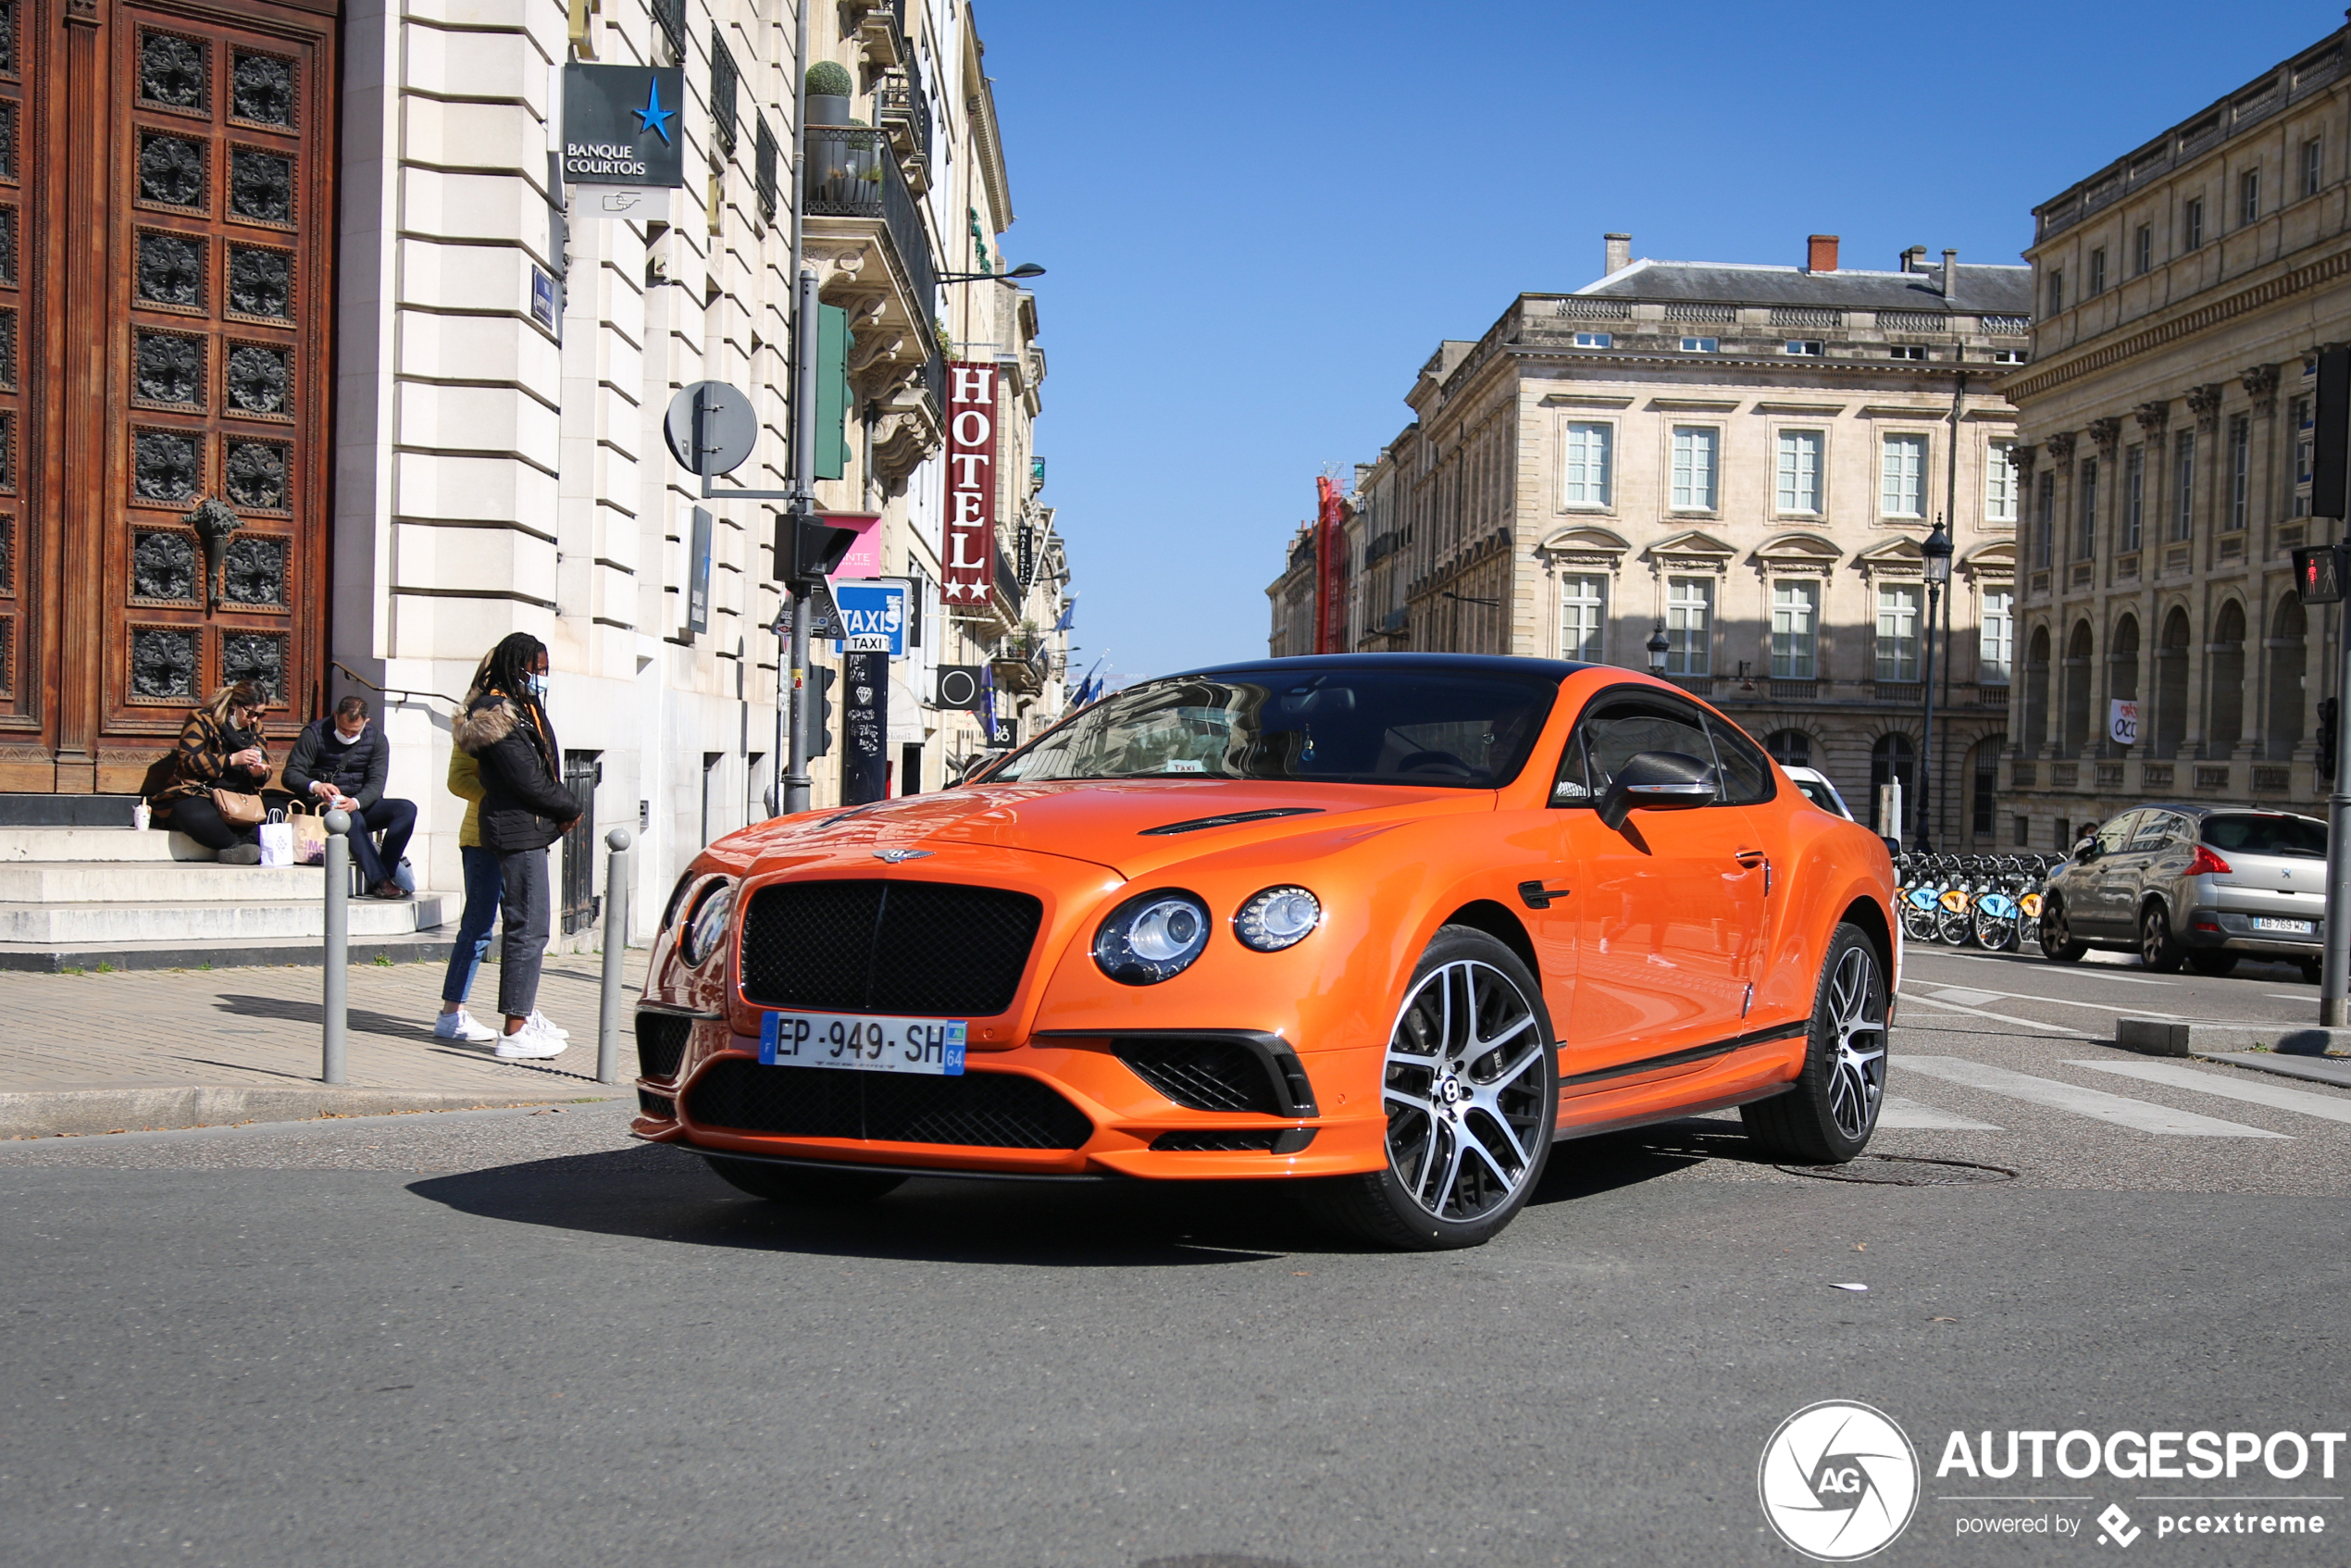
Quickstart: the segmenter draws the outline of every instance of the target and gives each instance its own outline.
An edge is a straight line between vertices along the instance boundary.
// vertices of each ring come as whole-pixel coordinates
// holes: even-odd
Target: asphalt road
[[[2102,1551],[2094,1515],[2112,1501],[2135,1513],[2139,1556],[2201,1563],[2342,1562],[2343,1480],[2244,1478],[2229,1495],[2319,1496],[2319,1502],[2194,1505],[2322,1513],[2332,1537],[2156,1538],[2147,1481],[1978,1482],[1934,1475],[1952,1430],[2344,1430],[2351,1094],[2219,1066],[2159,1063],[2203,1078],[2160,1083],[2111,1071],[2150,1064],[2073,1034],[1917,1007],[1897,1035],[1897,1105],[1877,1151],[2003,1166],[2014,1179],[1958,1186],[1866,1185],[1795,1176],[1752,1161],[1732,1118],[1563,1146],[1536,1202],[1488,1248],[1437,1257],[1362,1252],[1317,1233],[1265,1190],[918,1183],[852,1214],[781,1209],[740,1196],[679,1152],[626,1144],[617,1105],[0,1145],[6,1356],[0,1365],[0,1537],[11,1565],[564,1563],[1101,1565],[1794,1563],[1758,1505],[1758,1456],[1784,1418],[1822,1399],[1863,1400],[1901,1424],[1925,1467],[1917,1513],[1882,1562],[2051,1562]],[[2072,1537],[1961,1537],[1962,1518],[2070,1522]],[[1914,952],[1910,977],[1983,972],[1984,964]],[[2090,1019],[2090,1010],[2006,1000],[1981,1010]],[[1876,1174],[1986,1173],[1877,1161]],[[2245,1084],[2310,1099],[2244,1099]],[[2063,1501],[1954,1500],[2013,1492]]]
[[[2029,942],[2021,952],[1998,954],[1913,941],[1905,946],[1905,993],[2112,1038],[2114,1020],[2126,1014],[2219,1022],[2318,1022],[2319,987],[2305,982],[2293,964],[2245,959],[2230,977],[2216,978],[2187,972],[2159,976],[2146,969],[2134,955],[2096,950],[2073,964],[2049,962]],[[1950,989],[1987,992],[1981,1000],[1943,995]],[[1947,1005],[1927,1009],[1941,1016],[1956,1015]]]

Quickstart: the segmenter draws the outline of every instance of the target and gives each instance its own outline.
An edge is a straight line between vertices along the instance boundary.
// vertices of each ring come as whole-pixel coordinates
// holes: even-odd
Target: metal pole
[[[604,1085],[617,1083],[619,1019],[623,1002],[625,958],[628,927],[628,852],[633,838],[628,828],[622,827],[610,829],[604,839],[610,850],[606,880],[597,1066],[597,1080]]]
[[[327,835],[324,851],[324,908],[322,1079],[330,1086],[346,1083],[348,984],[349,813],[330,809],[323,817]]]
[[[795,333],[794,429],[790,457],[791,488],[790,526],[794,529],[813,515],[813,451],[816,435],[816,354],[815,327],[817,305],[817,281],[813,270],[799,273],[795,317],[801,327]],[[808,709],[805,694],[811,614],[808,591],[795,582],[791,590],[790,641],[789,650],[791,712],[789,728],[789,765],[783,788],[783,810],[787,815],[810,809]],[[794,563],[786,561],[781,567],[790,571]]]
[[[779,641],[777,740],[774,753],[775,811],[787,812],[807,808],[803,729],[798,711],[805,653],[805,636],[796,634],[805,618],[804,596],[795,594],[792,616],[796,635]],[[806,167],[806,82],[808,43],[807,0],[795,0],[795,40],[792,58],[793,93],[791,175],[787,277],[796,280],[791,338],[795,370],[803,353],[800,345],[806,332],[797,296],[803,264],[804,170]],[[793,472],[799,474],[798,411],[795,407]],[[790,563],[779,560],[773,565],[779,582],[784,581]],[[802,392],[796,372],[792,397],[797,404]],[[801,776],[797,804],[793,800],[792,775]]]
[[[1922,852],[1933,852],[1930,813],[1934,803],[1934,625],[1941,592],[1937,584],[1931,580],[1925,584],[1927,595],[1923,678],[1924,716],[1919,793],[1915,815],[1918,825],[1918,847]]]
[[[2351,1025],[2351,605],[2338,616],[2337,730],[2334,773],[2328,800],[2329,840],[2327,875],[2327,905],[2324,918],[2320,1023],[2326,1027]]]

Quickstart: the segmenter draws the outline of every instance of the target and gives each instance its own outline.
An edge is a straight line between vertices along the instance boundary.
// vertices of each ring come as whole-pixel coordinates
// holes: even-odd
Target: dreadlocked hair
[[[530,691],[529,679],[538,660],[546,653],[545,645],[530,634],[517,631],[503,638],[482,660],[473,682],[478,691],[494,691],[516,700],[528,700]]]

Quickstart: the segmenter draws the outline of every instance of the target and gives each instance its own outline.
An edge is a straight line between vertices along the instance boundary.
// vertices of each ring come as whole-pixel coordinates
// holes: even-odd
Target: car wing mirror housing
[[[1650,752],[1635,754],[1614,775],[1599,803],[1598,815],[1611,829],[1622,830],[1631,811],[1687,809],[1715,803],[1720,793],[1713,766],[1687,754],[1665,752]]]

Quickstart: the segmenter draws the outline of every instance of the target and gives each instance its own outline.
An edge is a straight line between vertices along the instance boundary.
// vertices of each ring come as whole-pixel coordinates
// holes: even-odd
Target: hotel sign
[[[998,367],[990,363],[950,362],[949,367],[946,515],[942,548],[942,600],[950,605],[986,604],[992,589],[996,492]]]

